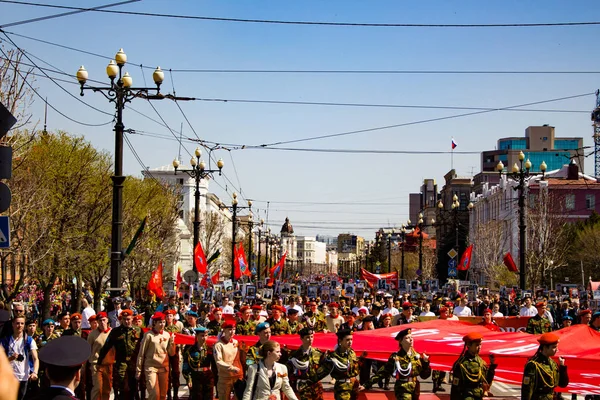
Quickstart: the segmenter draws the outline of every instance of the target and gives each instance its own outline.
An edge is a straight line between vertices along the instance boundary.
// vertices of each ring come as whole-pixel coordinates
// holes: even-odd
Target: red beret
[[[445,303],[446,307],[454,307],[454,303],[450,301],[449,301]]]
[[[385,314],[381,317],[384,319],[392,319],[392,314],[390,313],[386,313],[388,314]]]
[[[480,333],[476,332],[471,332],[463,337],[463,341],[468,344],[474,342],[482,341],[483,337]]]
[[[537,302],[535,306],[536,308],[545,307],[546,305],[546,303],[542,301],[538,302]]]
[[[448,307],[444,306],[440,307],[439,310],[440,314],[441,312],[445,312],[449,311]]]
[[[588,309],[584,309],[584,310],[579,311],[578,315],[579,317],[583,316],[587,314],[592,314],[592,310]]]
[[[143,319],[142,315],[139,314],[133,317],[134,322],[135,321],[141,321]]]
[[[155,312],[151,317],[153,321],[158,321],[160,320],[164,321],[165,319],[165,314],[161,312]]]
[[[80,320],[82,319],[82,315],[79,313],[75,313],[71,315],[71,320],[78,319],[76,320]]]
[[[250,307],[248,306],[242,306],[239,311],[240,313],[244,313],[246,311],[250,309]]]
[[[96,321],[97,317],[97,315],[93,314],[95,315],[91,315],[88,319],[88,322],[91,322]]]
[[[259,305],[256,304],[252,306],[251,309],[253,310],[257,310],[262,311],[262,307],[263,306]]]
[[[413,305],[409,302],[408,301],[403,303],[402,304],[402,308],[406,310],[407,309],[412,308]]]
[[[223,310],[219,307],[218,307],[214,309],[213,310],[212,312],[213,314],[219,311],[223,312],[221,311]]]
[[[492,310],[488,308],[484,310],[483,313],[484,315],[490,313],[488,314],[492,314]]]
[[[551,345],[555,344],[559,342],[559,338],[560,337],[555,334],[551,333],[547,333],[543,334],[537,339],[541,346],[542,345]]]
[[[177,311],[173,309],[169,309],[165,311],[165,315],[176,315],[177,313]]]
[[[95,315],[97,315],[97,319],[108,318],[107,313],[105,312],[100,312]]]
[[[235,328],[236,326],[236,325],[235,321],[231,320],[228,320],[223,323],[222,327],[223,331],[225,329]]]
[[[132,310],[128,309],[125,309],[121,311],[120,316],[121,317],[133,316],[133,314]]]
[[[287,312],[286,311],[285,307],[277,305],[273,306],[272,307],[272,311],[278,311],[283,313]]]
[[[339,304],[335,302],[330,302],[328,306],[331,308],[339,308]]]

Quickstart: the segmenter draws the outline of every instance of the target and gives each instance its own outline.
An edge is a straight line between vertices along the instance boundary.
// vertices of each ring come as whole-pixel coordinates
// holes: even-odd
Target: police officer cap
[[[209,330],[207,328],[200,326],[202,327],[197,327],[193,329],[196,335],[197,334],[201,333],[205,333]]]
[[[336,332],[336,336],[337,336],[339,340],[341,340],[348,336],[350,336],[353,334],[352,330],[348,329],[341,329]]]
[[[399,341],[403,340],[403,338],[409,334],[411,334],[411,328],[407,328],[407,329],[402,330],[396,335],[395,340]]]
[[[308,327],[304,327],[299,331],[299,335],[302,339],[303,338],[311,334],[314,334],[314,330],[313,329]]]
[[[270,328],[270,324],[267,322],[262,322],[257,325],[255,329],[255,334],[257,334],[269,328]]]
[[[82,365],[89,357],[91,353],[91,348],[87,341],[77,336],[63,336],[51,341],[50,341],[40,350],[39,359],[46,364],[61,367],[74,367]]]

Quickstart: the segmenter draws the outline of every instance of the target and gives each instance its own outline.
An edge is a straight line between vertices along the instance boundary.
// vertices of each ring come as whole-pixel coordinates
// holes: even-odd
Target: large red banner
[[[378,274],[372,273],[361,267],[360,272],[360,279],[366,281],[370,288],[377,284],[378,280],[385,280],[389,283],[394,283],[394,286],[396,286],[398,281],[398,276],[397,272],[386,273],[382,274]]]
[[[510,316],[512,317],[506,317],[494,318],[494,320],[501,331],[506,332],[525,332],[528,322],[531,317]],[[467,322],[471,324],[476,325],[482,321],[482,317],[458,317],[460,321]],[[422,317],[418,317],[419,322],[424,322],[434,320],[438,320],[439,317],[435,316],[429,317]]]
[[[481,332],[484,337],[481,355],[487,362],[490,352],[495,355],[498,366],[495,379],[500,382],[520,385],[524,366],[528,358],[534,355],[538,348],[537,336],[519,332],[492,332],[484,327],[459,321],[450,321],[437,320],[411,324],[416,350],[430,355],[433,369],[449,371],[463,349],[462,337],[471,332]],[[574,325],[554,332],[562,338],[559,344],[559,355],[565,358],[570,381],[567,391],[580,394],[600,394],[600,333],[584,325]],[[390,354],[398,348],[398,344],[394,339],[396,333],[407,326],[395,326],[393,327],[355,333],[352,347],[358,355],[365,354],[367,358],[378,360],[387,360]],[[314,346],[319,349],[332,351],[337,343],[336,335],[330,333],[326,334],[315,334]],[[302,344],[298,335],[272,336],[273,339],[289,349],[296,349]],[[249,346],[253,345],[258,339],[253,336],[235,336],[239,341]],[[177,342],[183,344],[193,343],[193,337],[179,334]],[[211,338],[211,344],[216,340]]]

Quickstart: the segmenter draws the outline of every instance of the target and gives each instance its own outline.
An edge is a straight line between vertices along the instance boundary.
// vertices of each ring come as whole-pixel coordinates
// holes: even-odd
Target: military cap
[[[71,319],[74,320],[80,320],[82,319],[82,315],[79,313],[74,313],[71,315]]]
[[[287,310],[287,314],[290,315],[294,315],[298,313],[300,311],[294,308],[290,308]]]
[[[55,321],[52,319],[47,319],[42,322],[42,326],[53,325],[55,325]]]
[[[242,306],[239,311],[240,313],[244,313],[246,311],[250,309],[250,307],[246,305],[244,306]]]
[[[336,332],[337,339],[340,340],[344,338],[353,334],[352,330],[348,329],[341,329]]]
[[[89,318],[88,316],[88,322],[93,322],[97,320],[97,316],[95,313],[93,316],[92,314]]]
[[[386,313],[388,314],[385,314],[381,317],[384,319],[392,319],[392,314],[390,313]]]
[[[578,316],[581,317],[587,314],[592,314],[592,310],[588,309],[584,309],[584,310],[579,311]]]
[[[476,332],[471,332],[463,337],[463,341],[467,344],[469,344],[475,342],[481,342],[483,338],[483,337],[480,333]]]
[[[409,302],[408,301],[403,303],[402,304],[402,308],[403,310],[407,310],[413,307],[413,305]]]
[[[198,318],[198,316],[197,312],[193,311],[192,312],[191,310],[186,312],[186,315],[191,316],[197,318]]]
[[[287,312],[286,311],[285,307],[277,305],[275,305],[271,307],[272,311],[278,311],[283,313]]]
[[[540,301],[536,303],[535,307],[538,308],[545,307],[546,305],[546,303],[542,301]]]
[[[559,336],[553,333],[549,332],[543,334],[537,339],[541,346],[542,345],[551,345],[555,344],[559,342]]]
[[[151,317],[153,321],[164,321],[166,318],[164,313],[160,312],[155,312]]]
[[[592,316],[592,321],[591,319],[592,323],[596,318],[600,318],[600,311],[595,312]]]
[[[31,318],[26,321],[26,325],[38,324],[36,323],[38,322],[34,319]]]
[[[196,335],[197,334],[201,333],[205,333],[209,330],[207,328],[200,326],[202,327],[197,327],[193,329]]]
[[[365,322],[375,322],[375,317],[371,315],[366,316],[363,320],[363,324]]]
[[[298,332],[300,337],[303,338],[311,334],[314,334],[314,330],[312,328],[308,327],[304,327]]]
[[[333,308],[339,308],[339,304],[336,302],[332,302],[330,303],[329,303],[328,307]]]
[[[449,301],[445,303],[445,306],[449,308],[450,307],[454,307],[454,303],[450,301]]]
[[[223,312],[222,311],[222,308],[218,307],[216,307],[212,312],[213,314],[219,311]]]
[[[403,340],[403,339],[406,335],[411,334],[411,328],[406,328],[406,329],[399,331],[395,337],[395,340],[399,341]]]
[[[267,322],[262,322],[258,324],[257,325],[255,328],[254,333],[257,334],[269,328],[270,328],[270,324]]]
[[[484,316],[486,314],[492,314],[492,310],[488,308],[486,308],[483,312]]]
[[[120,304],[122,303],[122,299],[119,297],[117,297],[113,299],[113,303],[116,304]]]
[[[262,310],[262,306],[257,304],[254,305],[250,308],[253,310],[263,311]]]
[[[133,318],[134,321],[141,321],[143,320],[143,316],[139,314],[137,316],[136,314]]]
[[[107,313],[105,312],[100,312],[96,314],[97,316],[97,320],[100,319],[104,318],[108,318]]]
[[[364,312],[362,313],[368,314],[369,310],[365,307],[363,307],[365,306],[361,307],[357,310],[358,312],[359,313]]]
[[[2,323],[6,322],[10,320],[10,314],[7,310],[1,309],[0,310],[0,323]]]
[[[133,316],[133,311],[129,309],[125,309],[121,311],[120,316],[121,317]]]
[[[87,342],[87,341],[77,336],[63,336],[49,342],[40,350],[39,356],[39,360],[50,366],[63,367],[76,367],[82,365],[89,357],[91,353],[91,347]]]
[[[568,320],[573,321],[573,318],[572,317],[567,315],[568,316],[563,317],[563,320]]]
[[[381,303],[377,301],[373,303],[372,306],[373,309],[381,309],[382,307]]]
[[[70,314],[67,310],[66,312],[61,312],[57,317],[59,320],[66,316],[69,316],[70,318]]]
[[[223,331],[224,330],[227,329],[233,329],[237,326],[236,325],[235,321],[231,320],[227,321],[225,321],[222,326]]]
[[[439,312],[441,313],[443,312],[447,312],[449,311],[448,307],[444,306],[443,306],[439,308]]]

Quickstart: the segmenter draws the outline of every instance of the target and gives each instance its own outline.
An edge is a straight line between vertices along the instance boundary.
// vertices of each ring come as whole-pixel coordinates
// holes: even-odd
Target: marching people
[[[363,386],[365,389],[369,389],[376,383],[391,376],[395,377],[394,393],[396,399],[409,400],[419,398],[420,390],[420,384],[417,378],[426,379],[431,375],[431,370],[429,360],[429,356],[425,354],[420,354],[414,350],[413,345],[414,341],[412,335],[411,328],[406,328],[398,333],[395,338],[399,343],[399,350],[391,354],[388,360]]]
[[[180,368],[179,364],[180,360],[179,353],[180,355],[179,346],[176,346],[174,355],[169,355],[169,364],[168,383],[167,398],[170,400],[178,400],[179,396],[178,392],[180,384]],[[166,322],[164,330],[168,332],[173,336],[177,333],[182,333],[183,327],[183,322],[175,320],[175,318],[177,311],[173,309],[167,309],[165,313]],[[172,389],[172,395],[170,394]]]
[[[553,331],[552,330],[552,324],[546,317],[546,303],[542,301],[537,302],[535,306],[537,311],[537,314],[529,319],[526,329],[526,332],[532,334],[541,334]]]
[[[302,318],[302,322],[303,326],[313,329],[315,333],[323,332],[327,332],[327,325],[324,314],[318,311],[318,304],[314,301],[309,302],[309,310],[303,314]]]
[[[252,311],[250,307],[246,305],[241,307],[239,311],[240,317],[236,325],[236,334],[244,336],[253,335],[256,324],[251,318],[252,316]]]
[[[463,337],[464,347],[461,355],[454,364],[452,368],[452,383],[450,400],[478,400],[482,399],[491,386],[494,377],[497,364],[494,363],[495,359],[491,353],[489,366],[479,355],[483,338],[481,334],[474,332],[468,334]]]
[[[282,391],[288,400],[298,400],[289,382],[288,373],[286,366],[277,362],[281,356],[281,349],[279,343],[269,340],[261,347],[260,352],[261,360],[257,363],[250,366],[248,370],[247,384],[243,396],[243,400],[260,400],[264,399],[275,400],[280,400]]]
[[[207,328],[203,327],[194,327],[195,343],[184,348],[182,357],[183,359],[182,372],[190,392],[190,400],[212,399],[214,388],[214,376],[217,372],[216,364],[213,355],[209,351],[206,341],[208,334]]]
[[[240,349],[237,340],[233,338],[235,331],[235,323],[232,321],[228,321],[223,324],[221,332],[213,348],[213,353],[217,367],[218,376],[217,389],[219,400],[229,400],[230,396],[233,391],[235,382],[244,379],[244,371],[242,365],[242,359]]]
[[[260,349],[264,343],[270,340],[272,334],[271,333],[270,324],[267,322],[262,322],[257,325],[254,332],[254,335],[258,335],[259,339],[256,344],[247,349],[246,360],[246,366],[252,365],[256,363],[260,360]]]
[[[560,356],[558,365],[551,357],[556,355],[558,348],[559,338],[556,334],[550,333],[544,333],[538,339],[539,347],[535,355],[527,361],[524,371],[521,392],[521,400],[553,400],[555,393],[555,387],[565,388],[569,382],[567,370],[564,359]]]
[[[359,375],[360,361],[352,348],[353,338],[353,334],[351,330],[343,330],[341,329],[336,332],[337,340],[337,345],[334,351],[327,354],[323,363],[316,374],[319,381],[329,374],[335,380],[334,389],[334,394],[335,400],[345,400],[356,399],[360,386],[357,377]]]
[[[492,310],[488,308],[482,311],[483,315],[482,321],[477,325],[481,325],[487,328],[492,331],[500,331],[500,329],[495,321],[493,320],[492,315]]]
[[[98,361],[100,353],[106,341],[111,330],[106,312],[99,312],[96,316],[96,321],[98,324],[97,330],[91,331],[88,336],[87,341],[91,348],[91,352],[88,361],[92,377],[92,381],[93,387],[91,393],[91,400],[109,400],[112,387],[113,365],[115,361],[115,350],[111,349],[105,354],[101,362]]]
[[[282,315],[285,315],[286,311],[285,307],[279,305],[275,305],[271,307],[272,313],[272,317],[266,320],[270,326],[272,335],[275,336],[283,335],[292,333],[288,323],[286,319],[282,318]]]
[[[288,363],[288,369],[291,383],[297,395],[300,400],[323,400],[323,387],[321,383],[317,378],[317,372],[324,356],[324,353],[312,347],[314,339],[314,331],[310,328],[306,327],[299,330],[299,335],[302,341],[301,347],[290,353]]]

